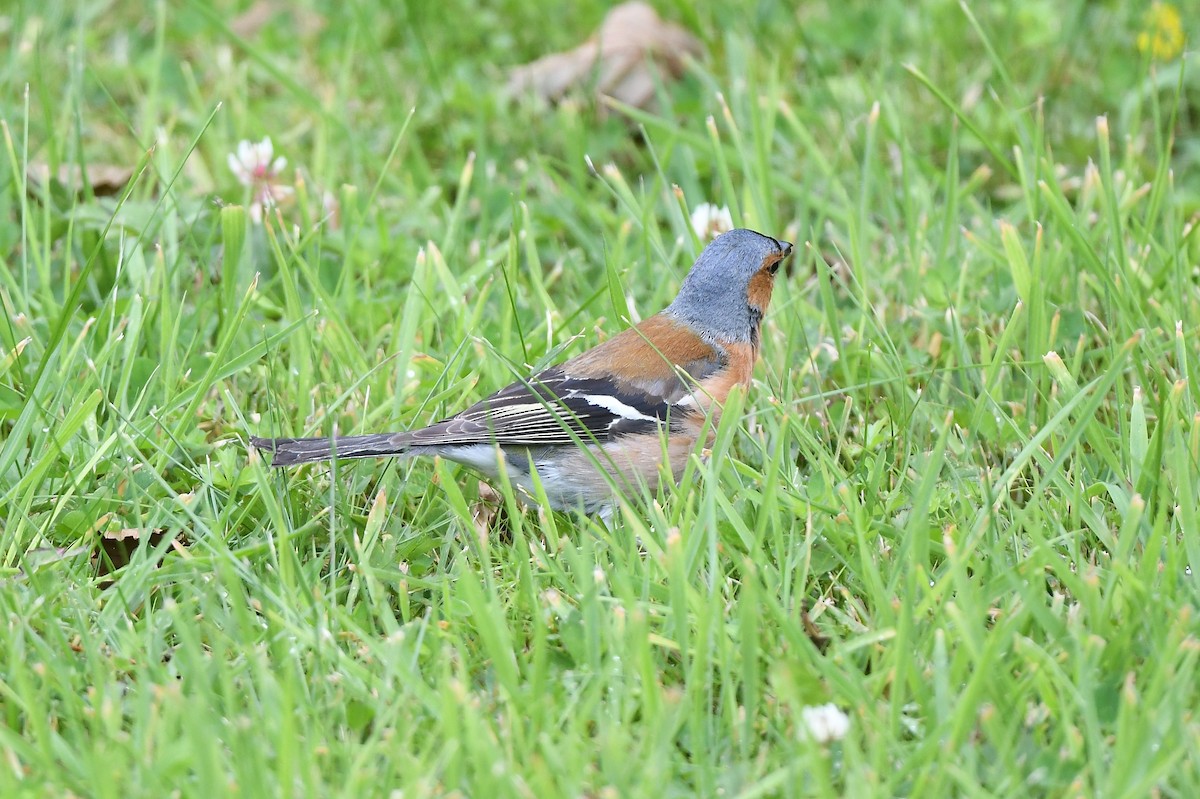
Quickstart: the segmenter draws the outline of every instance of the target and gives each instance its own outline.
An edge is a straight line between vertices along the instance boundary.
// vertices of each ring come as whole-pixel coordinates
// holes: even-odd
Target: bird
[[[761,344],[761,325],[771,299],[776,273],[794,245],[748,229],[733,229],[714,238],[702,251],[680,285],[677,296],[665,309],[582,353],[511,384],[446,420],[417,429],[391,433],[311,438],[251,438],[254,448],[272,453],[273,468],[340,459],[433,454],[465,465],[494,480],[503,471],[534,505],[539,482],[552,509],[611,517],[618,496],[643,487],[656,491],[667,473],[676,483],[703,435],[709,445],[723,404],[735,386],[749,387]]]

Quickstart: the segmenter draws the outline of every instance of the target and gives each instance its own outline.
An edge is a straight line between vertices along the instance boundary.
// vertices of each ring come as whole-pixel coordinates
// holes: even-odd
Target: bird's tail
[[[251,438],[251,444],[257,449],[273,452],[271,466],[278,467],[304,464],[335,459],[379,457],[401,454],[411,446],[408,437],[401,432],[356,436],[341,436],[333,438]]]

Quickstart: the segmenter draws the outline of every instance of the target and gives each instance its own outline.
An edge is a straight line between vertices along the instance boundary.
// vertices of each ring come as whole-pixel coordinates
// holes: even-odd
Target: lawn
[[[0,19],[0,796],[929,797],[1198,797],[1200,789],[1200,147],[1200,74],[1185,53],[1197,22],[1170,5],[1076,0],[654,3],[701,44],[677,81],[660,74],[647,108],[600,101],[582,87],[555,105],[505,93],[510,68],[578,45],[602,23],[608,3],[513,0],[108,3],[17,0]],[[694,456],[677,489],[626,498],[612,521],[524,508],[509,492],[441,459],[375,460],[276,471],[247,449],[248,436],[381,432],[430,424],[534,369],[575,354],[665,306],[702,245],[689,216],[705,202],[728,207],[734,222],[798,244],[777,284],[752,390],[731,396],[708,457]],[[268,137],[273,149],[256,186],[235,155]]]

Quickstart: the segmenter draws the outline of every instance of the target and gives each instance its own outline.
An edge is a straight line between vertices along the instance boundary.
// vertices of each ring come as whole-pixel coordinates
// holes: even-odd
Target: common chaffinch
[[[705,428],[706,418],[715,423],[730,390],[737,384],[748,388],[760,345],[760,325],[771,298],[775,274],[793,245],[747,229],[736,229],[719,236],[704,249],[683,282],[676,298],[666,309],[581,354],[505,388],[448,419],[423,428],[401,432],[324,438],[251,438],[256,449],[273,451],[272,465],[278,467],[333,459],[407,455],[438,455],[471,467],[494,479],[505,469],[511,482],[532,496],[535,492],[534,469],[552,508],[608,515],[617,492],[641,485],[657,488],[665,466],[677,481]]]

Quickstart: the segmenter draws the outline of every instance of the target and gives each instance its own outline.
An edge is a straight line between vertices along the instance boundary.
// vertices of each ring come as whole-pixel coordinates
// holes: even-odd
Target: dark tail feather
[[[251,438],[251,444],[257,449],[273,452],[271,466],[278,467],[296,465],[328,460],[387,456],[400,454],[409,448],[409,442],[403,433],[386,433],[358,436],[344,436],[333,438]]]

